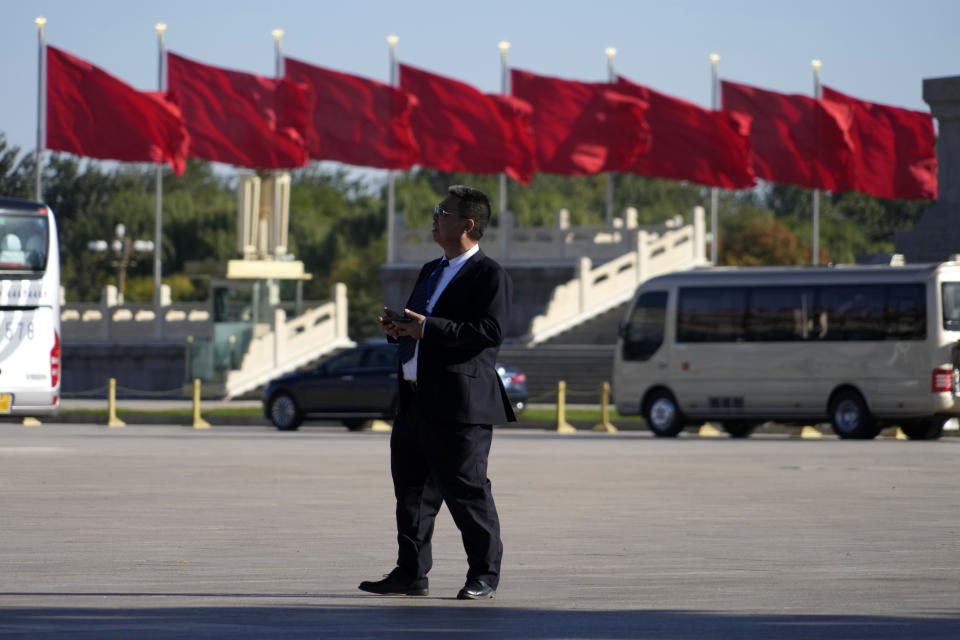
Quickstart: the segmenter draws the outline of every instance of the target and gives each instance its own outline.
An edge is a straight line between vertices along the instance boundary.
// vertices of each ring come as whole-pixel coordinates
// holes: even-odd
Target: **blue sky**
[[[0,0],[0,80],[5,90],[0,105],[0,129],[11,143],[33,149],[36,123],[37,36],[34,17],[47,17],[47,42],[93,63],[141,89],[156,89],[157,68],[156,22],[166,22],[168,49],[206,63],[272,76],[274,65],[272,29],[284,29],[283,52],[317,65],[384,80],[388,77],[387,34],[398,34],[400,61],[463,80],[486,92],[500,90],[499,40],[511,41],[510,65],[544,74],[586,80],[606,79],[605,47],[617,47],[616,70],[637,82],[708,107],[710,102],[710,52],[720,53],[720,77],[783,92],[812,92],[811,58],[822,59],[821,81],[839,90],[864,99],[926,111],[922,90],[922,78],[960,75],[960,0],[810,0],[803,2],[729,0],[591,1],[497,0],[469,3],[419,0],[366,2],[209,0],[146,2],[135,0]]]

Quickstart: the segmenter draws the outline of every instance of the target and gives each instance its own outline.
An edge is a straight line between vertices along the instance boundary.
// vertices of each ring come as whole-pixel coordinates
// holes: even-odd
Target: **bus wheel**
[[[900,425],[902,430],[910,440],[925,440],[940,439],[946,419],[935,417],[929,419],[906,422]]]
[[[748,421],[723,421],[722,426],[731,438],[746,438],[750,436],[757,425],[757,423]]]
[[[879,426],[867,407],[861,395],[853,390],[848,389],[838,392],[830,404],[830,415],[832,427],[836,435],[842,439],[871,439],[877,436],[880,430]]]
[[[643,414],[650,430],[658,437],[675,437],[682,431],[684,424],[684,419],[677,406],[674,397],[664,389],[653,393],[647,402]]]

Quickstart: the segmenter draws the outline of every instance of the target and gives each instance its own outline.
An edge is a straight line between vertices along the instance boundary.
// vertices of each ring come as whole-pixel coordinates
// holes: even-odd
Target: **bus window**
[[[667,292],[658,292],[642,293],[631,314],[624,331],[623,356],[624,360],[637,360],[644,361],[650,358],[662,345],[664,337],[665,313],[667,298]]]
[[[745,336],[746,290],[742,288],[712,288],[684,288],[679,291],[677,330],[676,342],[732,342],[743,340]]]
[[[819,288],[819,302],[817,306],[819,337],[824,340],[882,340],[886,338],[885,296],[884,287],[880,286],[827,286]]]
[[[908,285],[888,285],[887,290],[887,338],[895,340],[924,340],[926,336],[926,312],[925,289],[922,284],[912,284]]]
[[[960,283],[956,282],[947,282],[942,284],[943,329],[951,331],[960,331]]]
[[[0,271],[42,271],[46,269],[48,245],[48,224],[45,216],[32,214],[22,215],[6,214],[0,217]]]
[[[812,289],[797,287],[758,287],[750,290],[748,311],[746,319],[746,336],[749,341],[789,341],[806,339],[811,328],[808,323],[807,316],[812,307],[813,297]]]

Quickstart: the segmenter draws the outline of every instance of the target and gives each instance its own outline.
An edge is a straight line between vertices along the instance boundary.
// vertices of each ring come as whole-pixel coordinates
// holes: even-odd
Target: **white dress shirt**
[[[429,316],[439,298],[449,283],[470,258],[480,250],[478,244],[465,252],[450,260],[448,265],[441,274],[433,292],[427,302],[425,315]],[[418,339],[413,357],[402,365],[403,379],[416,382],[417,378],[417,364],[419,353],[419,341]],[[424,323],[423,330],[427,327]]]

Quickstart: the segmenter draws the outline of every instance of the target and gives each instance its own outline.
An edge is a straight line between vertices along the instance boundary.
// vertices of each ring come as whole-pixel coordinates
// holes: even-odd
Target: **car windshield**
[[[21,215],[17,214],[3,213],[0,217],[0,271],[42,271],[46,268],[48,247],[48,223],[45,216],[34,214]]]
[[[951,331],[960,331],[960,282],[947,282],[942,284],[943,329]]]

